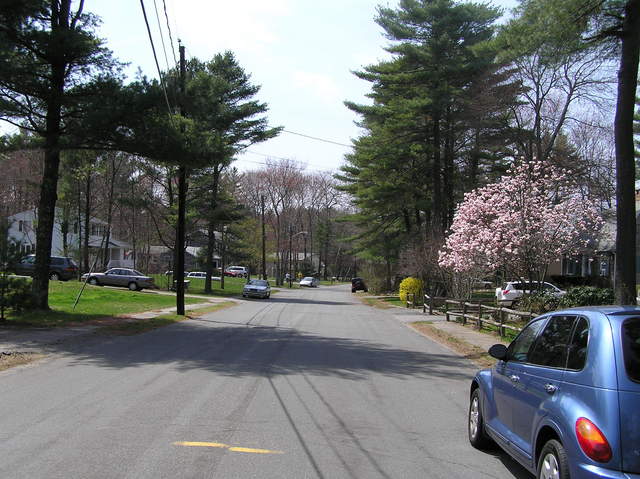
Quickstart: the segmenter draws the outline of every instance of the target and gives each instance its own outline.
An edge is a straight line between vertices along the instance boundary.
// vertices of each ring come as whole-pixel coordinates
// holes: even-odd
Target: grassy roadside
[[[143,319],[113,318],[116,321],[111,321],[108,325],[101,327],[98,332],[102,334],[131,335],[147,332],[158,328],[186,320],[195,318],[236,305],[238,303],[231,301],[225,301],[214,305],[187,311],[185,316],[181,316],[176,314],[162,314],[153,318]]]
[[[417,321],[419,322],[410,323],[409,326],[424,335],[448,347],[456,352],[466,359],[471,361],[478,366],[483,368],[493,366],[496,360],[490,356],[484,349],[480,348],[445,332],[435,327],[428,321]]]
[[[394,307],[406,307],[406,304],[401,301],[398,296],[359,296],[360,300],[366,304],[370,306],[375,307],[379,309],[388,309]]]
[[[54,327],[65,326],[70,323],[81,323],[102,318],[141,312],[175,306],[175,296],[151,294],[143,292],[135,292],[124,289],[109,288],[87,285],[75,310],[73,306],[83,284],[73,281],[66,282],[58,281],[50,281],[49,298],[50,311],[26,311],[20,314],[9,312],[7,319],[7,325]],[[185,304],[195,304],[203,301],[195,298],[185,298]]]

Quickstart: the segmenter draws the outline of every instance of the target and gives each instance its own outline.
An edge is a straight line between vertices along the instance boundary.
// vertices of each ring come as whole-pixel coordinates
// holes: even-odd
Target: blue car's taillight
[[[605,463],[612,459],[612,453],[611,448],[606,438],[599,428],[588,419],[581,417],[576,422],[575,429],[577,438],[580,446],[585,454],[594,461]]]

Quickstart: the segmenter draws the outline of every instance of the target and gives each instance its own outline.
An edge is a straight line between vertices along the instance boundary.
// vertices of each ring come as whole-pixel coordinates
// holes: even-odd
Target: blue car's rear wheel
[[[542,450],[539,457],[537,472],[537,479],[569,479],[569,468],[567,455],[561,443],[556,440],[549,440],[545,445]]]

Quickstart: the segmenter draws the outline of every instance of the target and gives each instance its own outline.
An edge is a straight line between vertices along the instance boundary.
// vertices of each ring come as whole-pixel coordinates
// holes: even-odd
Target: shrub
[[[580,286],[569,290],[565,296],[560,300],[560,307],[590,306],[595,305],[602,305],[613,304],[615,300],[613,290],[609,288],[599,288],[588,286]]]
[[[31,278],[13,277],[9,276],[2,274],[4,275],[0,275],[0,303],[6,308],[10,308],[19,313],[20,312],[25,309],[29,309],[33,304],[33,300],[31,292]]]
[[[550,294],[542,292],[538,292],[522,296],[517,302],[517,309],[524,311],[531,311],[538,314],[541,314],[558,309],[560,306],[560,299]]]
[[[411,293],[415,294],[416,298],[419,298],[419,296],[422,292],[424,287],[424,282],[420,279],[411,277],[407,277],[400,283],[399,290],[399,294],[401,302],[406,302],[407,298],[407,294]]]

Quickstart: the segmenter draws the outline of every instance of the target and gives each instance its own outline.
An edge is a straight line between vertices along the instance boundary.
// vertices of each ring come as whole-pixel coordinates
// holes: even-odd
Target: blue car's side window
[[[508,347],[507,356],[507,360],[510,361],[527,362],[529,351],[536,338],[539,331],[544,323],[544,320],[540,319],[528,324],[520,333]]]
[[[566,368],[572,370],[579,370],[583,369],[586,362],[588,345],[589,331],[589,323],[584,317],[579,317],[576,325],[571,342],[568,349],[568,355]]]
[[[548,322],[544,330],[539,336],[528,359],[530,363],[543,366],[557,368],[564,368],[567,360],[567,348],[575,322],[577,318],[574,316],[566,316],[553,316]]]

